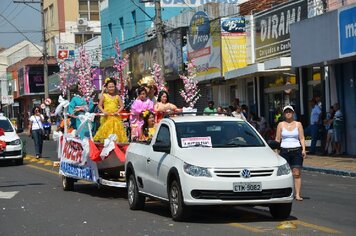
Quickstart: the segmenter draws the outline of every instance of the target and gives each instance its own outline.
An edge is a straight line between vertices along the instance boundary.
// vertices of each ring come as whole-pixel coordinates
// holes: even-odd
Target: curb
[[[356,172],[348,171],[344,170],[332,169],[328,168],[324,168],[309,166],[303,166],[303,170],[318,172],[327,174],[338,175],[343,176],[356,177]]]

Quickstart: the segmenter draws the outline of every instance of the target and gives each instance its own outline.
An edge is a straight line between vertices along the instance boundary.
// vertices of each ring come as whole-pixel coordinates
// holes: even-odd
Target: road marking
[[[310,228],[318,230],[326,233],[333,234],[339,234],[340,232],[334,229],[323,226],[321,226],[305,222],[298,220],[293,220],[295,221],[291,221],[295,224]]]
[[[59,173],[57,171],[49,170],[45,168],[39,167],[34,165],[28,164],[30,165],[26,165],[26,166],[36,169],[40,170],[53,174],[59,175]]]
[[[7,192],[0,191],[0,199],[10,199],[14,197],[19,191]]]
[[[257,233],[261,233],[266,232],[262,230],[251,226],[246,225],[239,223],[229,223],[228,225],[239,228],[249,231]]]

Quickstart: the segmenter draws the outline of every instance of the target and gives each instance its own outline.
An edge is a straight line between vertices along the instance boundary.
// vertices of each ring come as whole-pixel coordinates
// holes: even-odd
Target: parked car
[[[15,160],[18,165],[22,165],[23,163],[23,145],[22,141],[16,132],[16,130],[11,121],[6,117],[2,114],[0,112],[0,127],[3,131],[3,135],[0,136],[0,141],[4,141],[2,143],[6,143],[6,147],[0,148],[0,160],[4,160],[4,159],[8,160],[11,159]]]
[[[288,218],[291,212],[293,197],[293,179],[290,167],[284,159],[271,149],[278,148],[278,143],[272,142],[268,144],[254,128],[246,122],[233,117],[217,116],[181,116],[162,119],[158,126],[151,142],[134,142],[130,144],[126,154],[126,161],[125,165],[129,207],[134,210],[144,208],[146,196],[169,202],[171,215],[174,220],[181,221],[190,216],[191,206],[198,205],[257,205],[268,206],[273,218]]]

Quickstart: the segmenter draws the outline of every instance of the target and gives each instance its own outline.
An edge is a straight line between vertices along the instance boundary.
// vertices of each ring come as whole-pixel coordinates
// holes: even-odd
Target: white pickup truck
[[[273,218],[288,218],[291,212],[293,197],[293,178],[289,166],[285,160],[272,150],[278,147],[278,143],[274,142],[267,144],[254,128],[246,122],[233,117],[221,116],[181,116],[161,119],[151,142],[134,142],[130,144],[126,154],[126,161],[125,166],[129,205],[132,210],[143,209],[146,196],[169,202],[172,219],[178,221],[185,220],[190,214],[191,206],[198,205],[259,205],[268,206]]]

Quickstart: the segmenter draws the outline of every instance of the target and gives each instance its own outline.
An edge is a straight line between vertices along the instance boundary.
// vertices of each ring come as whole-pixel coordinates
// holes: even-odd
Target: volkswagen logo
[[[243,169],[241,172],[241,176],[244,178],[250,178],[250,171],[246,169]]]

